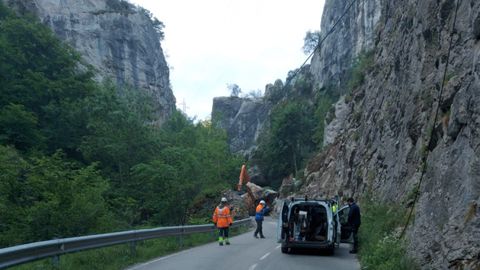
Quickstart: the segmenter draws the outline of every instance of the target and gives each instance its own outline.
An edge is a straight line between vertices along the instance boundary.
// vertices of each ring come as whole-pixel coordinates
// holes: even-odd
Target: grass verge
[[[415,261],[406,254],[406,244],[403,239],[399,239],[399,233],[398,228],[404,225],[405,215],[405,211],[398,207],[388,206],[383,204],[371,203],[364,203],[362,206],[362,224],[359,231],[359,253],[361,268],[371,270],[414,270],[419,268]]]
[[[146,261],[182,250],[208,243],[213,242],[217,239],[217,232],[213,233],[202,233],[184,236],[182,240],[176,236],[137,242],[134,252],[129,244],[124,244],[74,253],[61,256],[57,267],[52,263],[52,259],[45,259],[15,267],[11,270],[59,270],[57,269],[113,270],[124,269],[129,266]],[[249,230],[249,228],[243,227],[231,229],[231,235],[233,236],[241,234]]]

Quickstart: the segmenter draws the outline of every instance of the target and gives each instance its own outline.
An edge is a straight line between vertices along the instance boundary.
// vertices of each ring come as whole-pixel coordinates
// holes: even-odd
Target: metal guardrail
[[[192,225],[169,227],[163,227],[151,229],[144,229],[93,235],[67,238],[44,241],[21,245],[0,249],[0,269],[48,257],[54,257],[69,253],[90,249],[104,247],[118,244],[129,243],[133,243],[144,240],[164,237],[169,236],[178,236],[187,235],[195,233],[211,232],[217,230],[214,226],[210,224],[204,225]],[[232,227],[237,227],[251,223],[251,218],[234,221]]]

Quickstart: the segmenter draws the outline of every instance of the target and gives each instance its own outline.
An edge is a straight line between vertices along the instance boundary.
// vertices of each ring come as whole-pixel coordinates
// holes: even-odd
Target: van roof
[[[316,202],[325,202],[330,203],[334,201],[330,199],[314,199],[298,198],[292,198],[291,197],[290,202],[302,201],[309,202],[309,201]]]

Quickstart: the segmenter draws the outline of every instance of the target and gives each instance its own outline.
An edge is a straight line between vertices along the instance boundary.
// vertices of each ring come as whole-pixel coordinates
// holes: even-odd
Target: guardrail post
[[[132,255],[133,257],[136,256],[136,241],[133,241],[129,243],[131,257]]]
[[[182,225],[181,233],[178,237],[178,242],[179,248],[183,248],[184,240],[183,242],[184,238],[183,240],[184,234],[184,229]]]
[[[58,255],[56,255],[51,258],[52,266],[55,269],[59,269],[60,267],[60,256]]]
[[[216,239],[214,240],[218,239],[216,238],[217,234],[217,231],[214,225],[214,228],[211,232],[212,239]]]

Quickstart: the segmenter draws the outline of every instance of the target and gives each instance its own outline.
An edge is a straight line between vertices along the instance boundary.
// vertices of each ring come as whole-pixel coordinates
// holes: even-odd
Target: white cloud
[[[237,83],[245,93],[255,89],[263,91],[266,83],[272,83],[279,78],[284,80],[288,71],[299,67],[307,57],[302,53],[303,39],[307,30],[319,30],[324,0],[200,0],[129,0],[133,3],[137,4],[149,10],[161,21],[165,24],[165,39],[161,44],[168,56],[167,61],[172,68],[170,77],[174,93],[179,103],[185,99],[188,107],[187,114],[202,119],[209,117],[214,96],[229,96],[226,84]]]

